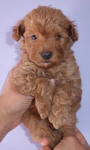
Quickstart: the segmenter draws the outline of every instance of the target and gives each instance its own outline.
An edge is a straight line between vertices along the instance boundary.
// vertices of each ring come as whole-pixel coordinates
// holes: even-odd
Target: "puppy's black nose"
[[[46,60],[51,58],[52,56],[52,52],[50,51],[46,51],[48,52],[42,52],[41,54],[42,58]]]

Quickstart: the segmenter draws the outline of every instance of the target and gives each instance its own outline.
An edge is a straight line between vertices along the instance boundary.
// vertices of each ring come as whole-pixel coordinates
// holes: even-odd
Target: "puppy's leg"
[[[22,64],[13,69],[12,74],[12,85],[16,91],[17,90],[20,93],[26,95],[32,96],[35,97],[36,101],[35,105],[36,105],[38,111],[42,119],[45,119],[48,115],[50,111],[52,100],[52,98],[54,90],[55,87],[51,84],[50,80],[46,78],[40,78],[36,77],[36,72],[30,68],[30,67],[27,62],[26,64]]]
[[[51,83],[49,79],[43,78],[39,78],[41,79],[37,79],[35,83],[37,88],[36,90],[35,99],[35,104],[39,114],[41,115],[39,116],[43,119],[47,118],[48,114],[49,115],[51,108],[52,101],[55,88]]]
[[[24,119],[24,123],[25,125],[28,129],[32,136],[32,138],[33,140],[41,143],[43,139],[47,139],[48,140],[50,145],[52,148],[59,143],[62,137],[62,134],[60,130],[53,129],[55,128],[49,123],[48,119],[42,120],[38,114],[34,112],[31,111],[33,110],[28,110],[28,112],[26,112],[24,116],[25,116]]]
[[[49,116],[49,120],[53,125],[56,129],[57,129],[61,128],[64,133],[64,135],[70,135],[74,134],[74,131],[76,120],[77,122],[76,117],[76,112],[74,108],[76,104],[79,103],[80,103],[81,90],[79,88],[75,88],[73,85],[73,87],[69,86],[73,84],[70,83],[68,83],[66,84],[61,87],[57,89],[53,100],[52,111],[51,111]],[[71,107],[74,106],[73,108]],[[74,112],[73,110],[74,109]]]
[[[35,88],[36,88],[35,85],[35,73],[32,69],[28,64],[29,63],[23,63],[25,64],[21,64],[16,67],[12,70],[12,77],[11,81],[12,83],[12,87],[18,92],[25,95],[34,96]]]
[[[56,129],[61,129],[62,132],[63,130],[64,136],[70,135],[68,136],[73,135],[74,135],[74,129],[76,121],[76,118],[75,113],[72,113],[71,110],[70,106],[64,105],[60,105],[58,106],[54,106],[52,109],[52,111],[49,116],[49,120],[53,125]]]

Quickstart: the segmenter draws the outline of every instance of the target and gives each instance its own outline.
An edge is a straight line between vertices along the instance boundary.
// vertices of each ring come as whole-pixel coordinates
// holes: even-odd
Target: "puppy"
[[[16,41],[20,41],[21,48],[22,52],[20,61],[17,65],[12,72],[12,87],[20,93],[27,96],[28,95],[32,96],[32,103],[29,109],[25,112],[23,121],[25,125],[31,133],[34,140],[41,142],[43,138],[47,138],[49,142],[51,147],[54,147],[61,140],[63,136],[67,136],[74,135],[75,131],[75,125],[77,121],[76,116],[76,112],[80,106],[81,94],[81,82],[79,68],[76,63],[76,61],[71,48],[74,42],[78,40],[78,35],[75,26],[72,21],[69,20],[60,10],[53,8],[45,6],[39,6],[38,8],[33,10],[28,14],[20,21],[17,24],[13,29],[13,37]]]

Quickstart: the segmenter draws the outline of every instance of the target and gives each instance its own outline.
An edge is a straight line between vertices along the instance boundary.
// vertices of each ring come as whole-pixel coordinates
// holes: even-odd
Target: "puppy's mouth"
[[[45,67],[50,67],[52,64],[53,63],[49,61],[45,61],[40,63],[41,66],[47,68]]]
[[[51,64],[51,62],[49,61],[45,61],[42,63],[47,64]]]

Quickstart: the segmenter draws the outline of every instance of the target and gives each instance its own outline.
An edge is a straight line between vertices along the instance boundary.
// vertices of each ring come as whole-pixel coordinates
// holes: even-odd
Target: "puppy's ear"
[[[76,26],[72,23],[74,22],[70,22],[69,26],[67,30],[69,36],[73,42],[74,42],[78,40],[78,33],[76,29]]]
[[[13,38],[17,41],[19,41],[22,36],[23,38],[23,35],[25,31],[24,20],[21,20],[20,23],[19,21],[17,25],[13,27],[13,35],[12,33]]]

